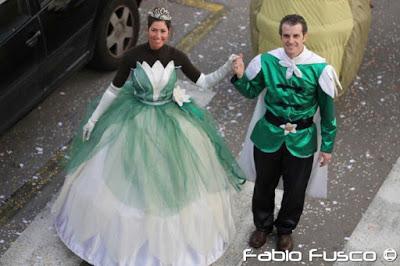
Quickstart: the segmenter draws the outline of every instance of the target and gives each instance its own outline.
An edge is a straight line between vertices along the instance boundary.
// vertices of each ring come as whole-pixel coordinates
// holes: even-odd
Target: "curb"
[[[338,262],[334,264],[335,266],[350,265],[399,265],[400,261],[399,255],[400,251],[400,162],[400,157],[399,157],[365,213],[353,232],[349,240],[344,249],[347,255],[350,251],[372,252],[376,253],[376,261],[372,262],[365,261],[356,264],[354,261],[350,262]],[[394,254],[397,253],[397,258]]]

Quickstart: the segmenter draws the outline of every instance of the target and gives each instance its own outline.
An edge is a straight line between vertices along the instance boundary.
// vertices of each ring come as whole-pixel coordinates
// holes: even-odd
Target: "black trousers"
[[[252,202],[252,208],[254,223],[257,229],[268,232],[272,231],[274,224],[279,234],[291,234],[296,227],[298,223],[303,210],[305,197],[305,193],[312,169],[313,160],[313,156],[305,158],[299,158],[291,155],[284,143],[277,152],[267,153],[263,152],[254,146],[254,157],[257,177],[255,184]],[[274,222],[274,208],[275,190],[282,175],[284,191],[281,206],[277,219]]]

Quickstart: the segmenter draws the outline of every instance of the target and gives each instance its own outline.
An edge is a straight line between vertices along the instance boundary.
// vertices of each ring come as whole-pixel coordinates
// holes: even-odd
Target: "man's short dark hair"
[[[291,14],[282,18],[280,22],[279,30],[279,34],[282,35],[282,25],[284,24],[288,24],[292,26],[296,25],[297,24],[301,24],[302,26],[302,31],[303,35],[307,33],[308,29],[307,24],[305,20],[302,16],[295,14]]]

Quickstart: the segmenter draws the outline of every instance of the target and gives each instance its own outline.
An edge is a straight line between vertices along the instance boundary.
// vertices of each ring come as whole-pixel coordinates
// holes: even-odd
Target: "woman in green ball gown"
[[[55,219],[55,227],[62,241],[75,253],[87,262],[97,265],[209,265],[221,256],[233,238],[234,228],[231,205],[231,192],[239,189],[244,180],[244,176],[223,140],[217,131],[210,115],[191,101],[183,89],[177,86],[176,69],[181,69],[186,76],[200,87],[207,88],[221,80],[230,70],[234,55],[215,72],[205,75],[195,68],[184,53],[166,44],[170,33],[171,19],[168,11],[163,8],[154,8],[148,15],[148,42],[128,51],[114,79],[83,128],[83,138],[77,137],[72,144],[65,183],[52,209]]]

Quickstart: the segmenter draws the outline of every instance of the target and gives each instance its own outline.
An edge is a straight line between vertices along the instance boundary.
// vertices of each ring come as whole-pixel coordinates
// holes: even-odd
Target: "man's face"
[[[291,58],[293,58],[297,56],[303,51],[304,47],[304,43],[306,39],[307,34],[303,34],[302,30],[302,26],[303,25],[299,24],[292,25],[284,23],[282,26],[282,33],[281,38],[283,46],[284,49],[287,55]]]

